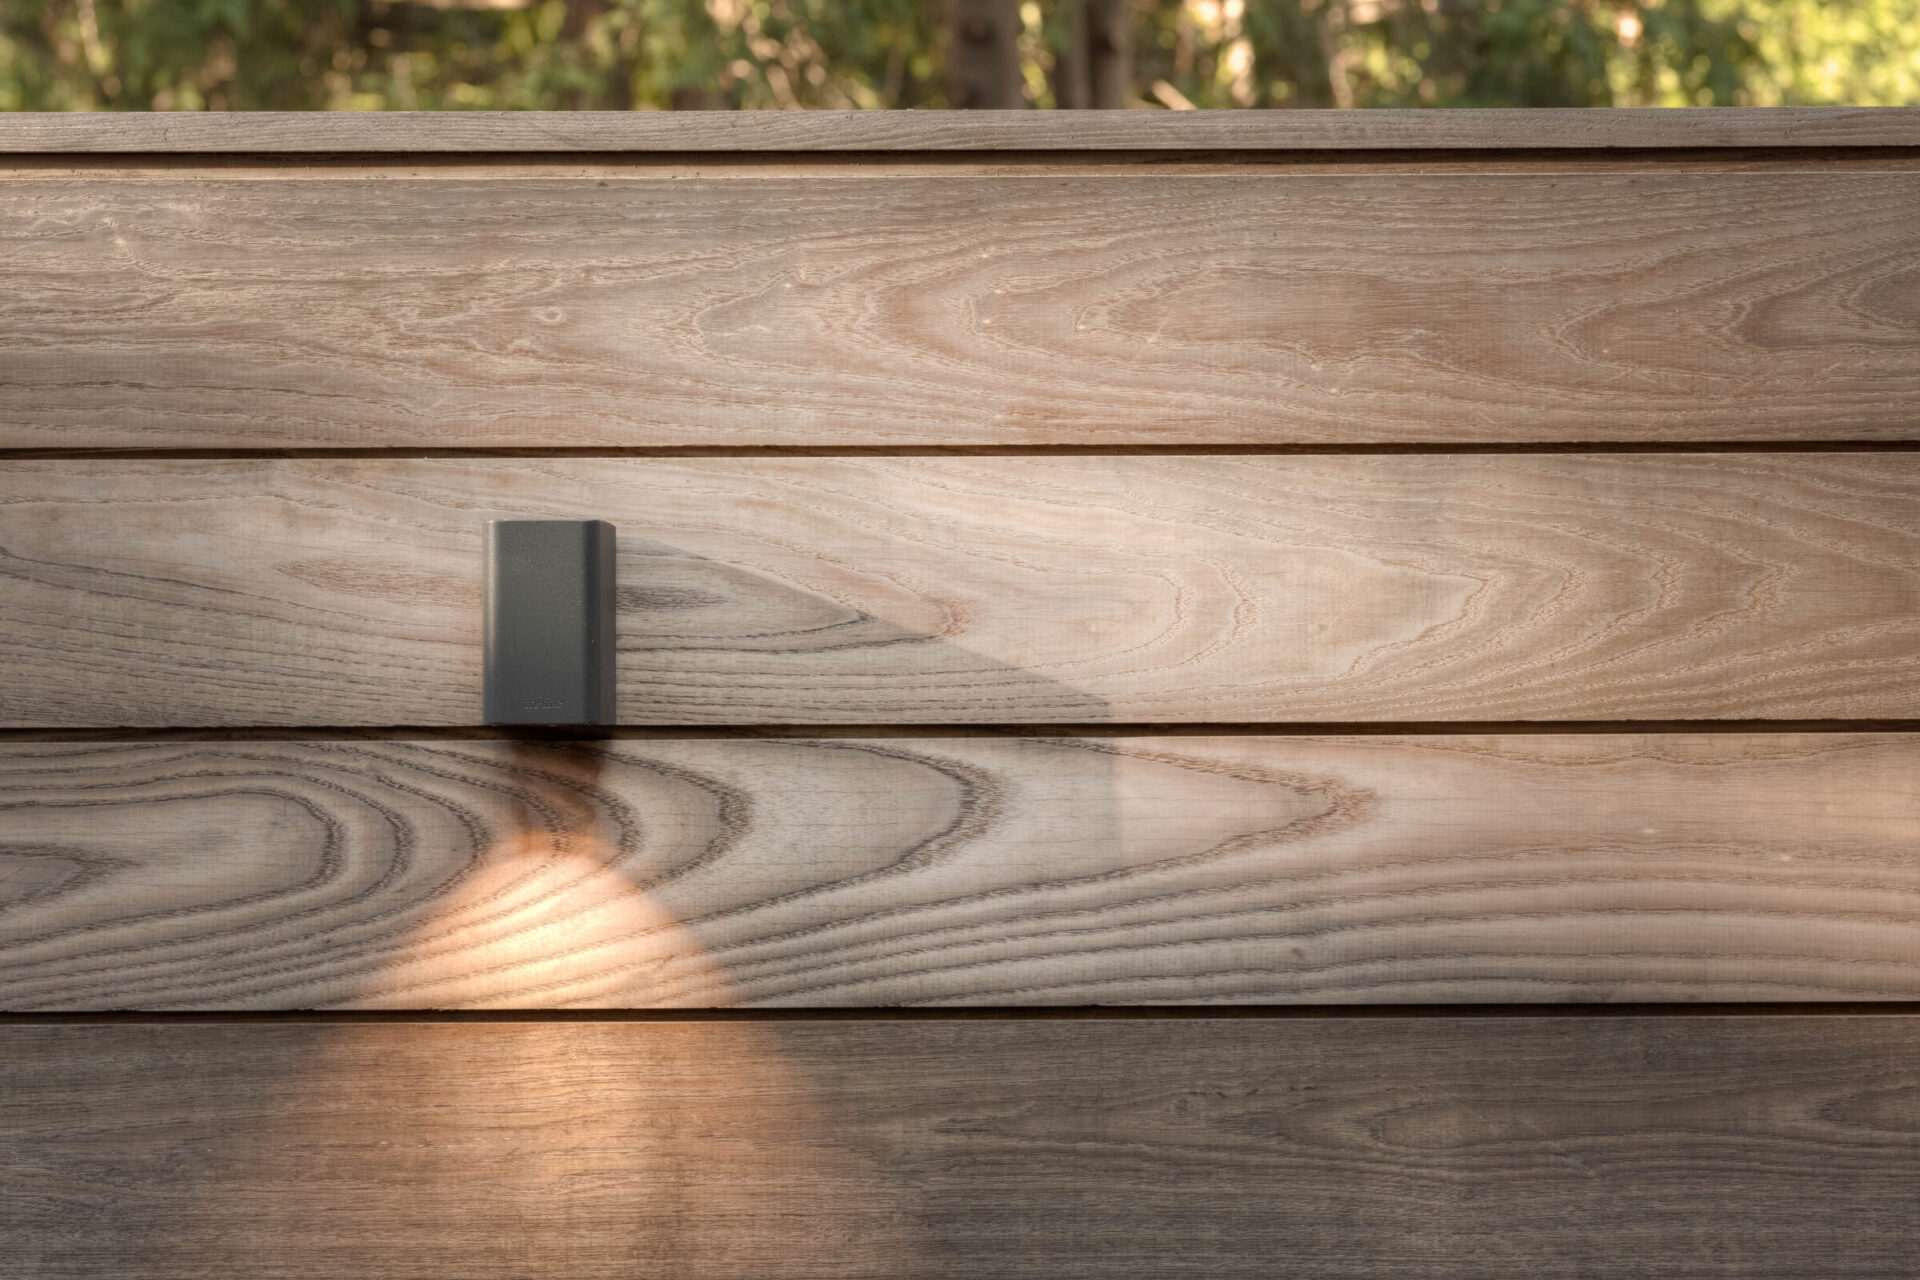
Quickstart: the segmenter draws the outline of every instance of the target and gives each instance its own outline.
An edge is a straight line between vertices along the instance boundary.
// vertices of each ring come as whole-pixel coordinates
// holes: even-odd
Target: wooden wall
[[[612,116],[0,117],[0,1243],[7,1276],[1910,1276],[1920,1229],[1920,115],[1906,111]],[[602,734],[506,734],[479,725],[480,528],[501,516],[605,517],[619,526],[619,726]]]

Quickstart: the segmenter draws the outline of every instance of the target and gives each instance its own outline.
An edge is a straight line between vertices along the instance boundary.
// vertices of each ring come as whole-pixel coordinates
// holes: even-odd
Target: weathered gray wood
[[[1677,109],[1328,110],[1086,113],[897,111],[679,112],[0,113],[0,153],[471,152],[639,151],[646,152],[967,151],[1232,151],[1914,147],[1920,146],[1920,108],[1797,107]]]
[[[1285,171],[968,173],[845,166],[573,178],[433,175],[390,180],[282,175],[0,181],[1,447],[981,445],[1920,439],[1920,172],[1797,170],[1623,173],[1289,174]]]
[[[208,1276],[500,1280],[760,1277],[1254,1278],[1725,1277],[1729,1280],[1823,1280],[1909,1276],[1920,1241],[1920,1029],[1911,1017],[1155,1020],[1149,1021],[8,1026],[0,1029],[0,1194],[10,1280]]]
[[[480,716],[480,530],[488,517],[608,518],[620,529],[619,714],[625,724],[1283,722],[1920,717],[1920,453],[1686,455],[348,460],[64,460],[0,465],[0,722],[15,726],[468,725]]]
[[[752,1006],[952,1004],[1549,1002],[1920,998],[1920,735],[1721,734],[1332,738],[667,740],[569,744],[481,741],[11,743],[0,749],[0,1008],[14,1010]]]

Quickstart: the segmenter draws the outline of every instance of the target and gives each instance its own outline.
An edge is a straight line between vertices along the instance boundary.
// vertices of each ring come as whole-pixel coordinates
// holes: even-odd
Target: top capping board
[[[616,152],[699,153],[1088,151],[1214,152],[1457,150],[1589,150],[1920,147],[1920,108],[1777,108],[1025,112],[1021,111],[116,113],[0,113],[0,154],[280,153],[495,153]]]

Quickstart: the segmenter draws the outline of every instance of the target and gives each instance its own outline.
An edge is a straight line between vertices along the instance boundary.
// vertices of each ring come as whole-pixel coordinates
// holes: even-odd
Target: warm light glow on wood
[[[547,833],[526,833],[489,850],[382,969],[350,1005],[358,1008],[551,1007],[626,1007],[681,1003],[660,997],[670,988],[699,987],[703,1004],[729,1004],[721,974],[706,960],[693,936],[610,862],[610,850],[589,838],[558,840]]]
[[[636,1259],[633,1275],[671,1275],[675,1280],[910,1275],[906,1195],[850,1137],[859,1133],[783,1048],[780,1028],[759,1023],[660,1023],[642,1026],[583,1023],[556,1042],[553,1025],[416,1025],[411,1031],[421,1070],[391,1072],[391,1024],[315,1024],[238,1067],[246,1087],[217,1137],[219,1151],[197,1153],[211,1174],[205,1193],[222,1206],[221,1245],[239,1257],[267,1256],[296,1239],[314,1276],[398,1276],[397,1261],[430,1252],[439,1274],[478,1280],[570,1275],[570,1260]],[[202,1257],[206,1240],[155,1232],[158,1256]],[[350,1224],[314,1220],[316,1203],[361,1206]],[[469,1053],[476,1029],[486,1034],[491,1052]],[[234,1188],[272,1189],[237,1200]]]

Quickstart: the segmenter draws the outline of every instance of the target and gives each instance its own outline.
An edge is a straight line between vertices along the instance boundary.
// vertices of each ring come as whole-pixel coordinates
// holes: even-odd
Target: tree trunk
[[[1128,105],[1133,66],[1133,8],[1131,0],[1086,0],[1086,57],[1089,106],[1102,109],[1124,108]]]
[[[1061,0],[1060,11],[1064,14],[1066,31],[1061,47],[1056,50],[1052,81],[1056,108],[1079,109],[1089,106],[1090,94],[1088,78],[1088,43],[1086,13],[1086,0]]]
[[[949,0],[951,24],[948,58],[948,93],[951,107],[975,109],[1010,109],[1024,107],[1017,40],[1021,29],[1017,0]]]

